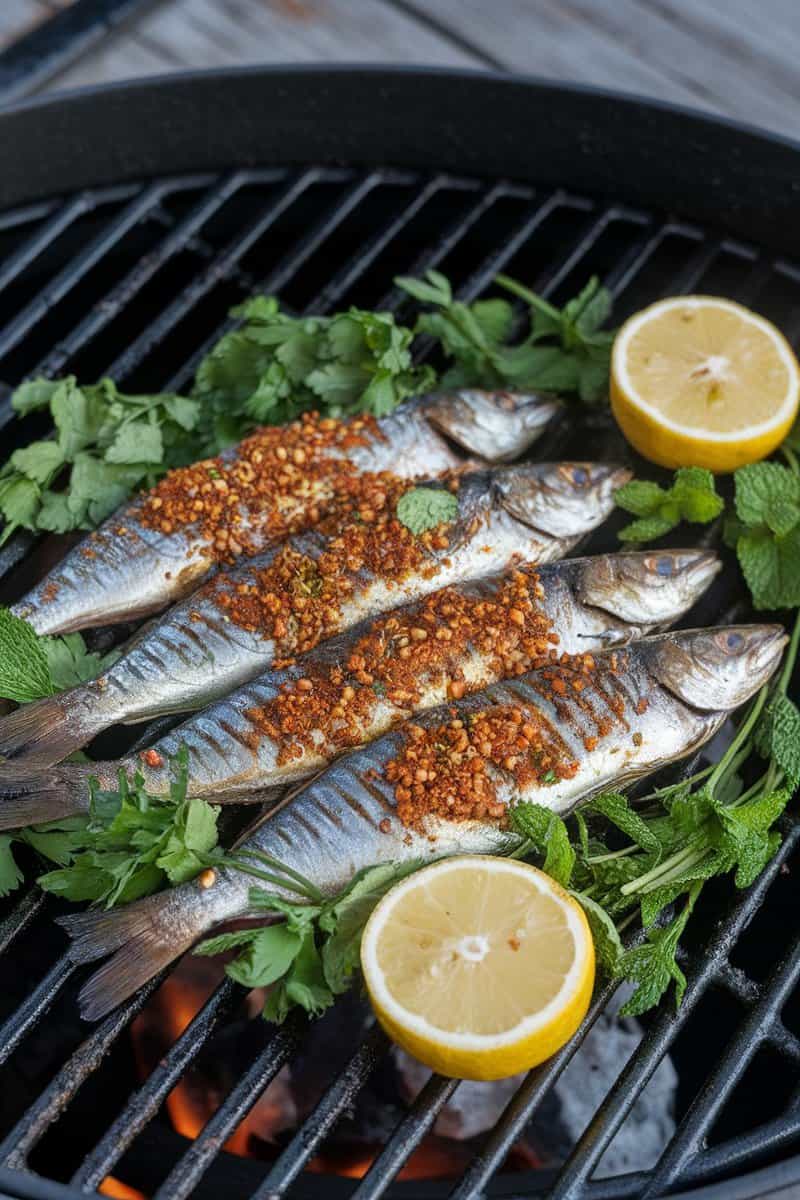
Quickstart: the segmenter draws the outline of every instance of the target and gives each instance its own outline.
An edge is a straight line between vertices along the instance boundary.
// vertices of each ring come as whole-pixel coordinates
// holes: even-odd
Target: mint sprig
[[[713,473],[700,467],[678,468],[675,473],[672,485],[667,489],[652,481],[633,479],[615,491],[615,500],[617,505],[638,518],[621,530],[618,536],[624,542],[642,543],[658,539],[675,528],[683,521],[698,524],[707,524],[721,514],[724,508],[724,499],[717,493]]]
[[[793,608],[800,605],[800,473],[792,467],[773,462],[761,462],[740,468],[735,473],[735,516],[726,523],[726,541],[735,548],[741,568],[751,592],[755,607],[760,609]]]

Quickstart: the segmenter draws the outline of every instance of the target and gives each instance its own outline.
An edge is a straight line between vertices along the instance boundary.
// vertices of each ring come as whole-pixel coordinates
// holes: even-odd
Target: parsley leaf
[[[638,518],[619,532],[620,540],[628,542],[643,542],[657,539],[678,526],[682,520],[704,524],[716,518],[724,510],[724,501],[716,490],[713,474],[701,467],[678,468],[670,488],[664,488],[652,481],[631,480],[616,491],[615,498],[617,505]]]
[[[38,878],[39,885],[45,890],[74,901],[87,900],[109,907],[148,895],[168,883],[174,885],[189,880],[206,867],[219,861],[221,852],[216,850],[218,809],[199,798],[186,796],[188,777],[186,753],[180,753],[173,764],[174,780],[169,799],[149,794],[139,773],[130,781],[121,769],[117,789],[101,790],[96,780],[90,781],[90,814],[74,819],[67,864]],[[30,842],[30,833],[23,831],[25,838]]]
[[[405,492],[397,502],[396,512],[398,518],[415,536],[434,528],[441,524],[453,521],[458,513],[458,500],[451,492],[444,488],[430,487],[414,487]]]

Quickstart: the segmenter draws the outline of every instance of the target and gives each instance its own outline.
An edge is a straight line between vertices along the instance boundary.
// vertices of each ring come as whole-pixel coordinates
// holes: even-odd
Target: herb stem
[[[558,322],[561,317],[559,310],[550,304],[543,298],[513,279],[504,274],[498,274],[495,278],[495,283],[525,301],[532,307],[536,308]]]
[[[238,869],[278,886],[286,887],[298,894],[304,894],[318,902],[323,900],[323,895],[312,882],[280,861],[258,850],[242,848],[228,863]],[[243,860],[246,855],[265,865],[278,874],[265,874]]]
[[[710,775],[707,785],[708,792],[713,795],[714,790],[721,778],[728,772],[732,761],[743,747],[756,723],[766,701],[768,689],[765,685],[760,691],[730,745]]]
[[[800,462],[794,452],[784,443],[780,446],[780,451],[785,458],[790,468],[795,475],[800,475]]]

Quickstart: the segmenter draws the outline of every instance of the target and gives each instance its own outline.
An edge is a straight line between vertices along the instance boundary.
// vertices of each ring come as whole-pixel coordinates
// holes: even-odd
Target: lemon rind
[[[800,373],[797,360],[787,340],[772,323],[733,301],[707,296],[691,296],[658,301],[640,311],[624,323],[613,344],[611,370],[621,396],[629,405],[651,417],[659,426],[687,439],[724,444],[734,444],[764,436],[793,417],[800,400]],[[700,426],[688,425],[671,420],[662,411],[643,399],[632,382],[626,364],[628,343],[653,311],[666,312],[678,307],[702,308],[709,307],[734,312],[750,324],[760,329],[771,341],[788,371],[789,387],[780,407],[769,419],[758,424],[724,433],[707,430]]]
[[[535,868],[512,860],[473,855],[456,857],[433,864],[414,873],[391,890],[380,904],[379,921],[374,920],[377,908],[368,922],[362,941],[362,957],[373,1003],[398,1027],[444,1049],[485,1052],[511,1048],[554,1023],[580,993],[592,954],[591,933],[581,909],[557,884]],[[421,875],[434,870],[439,872],[461,870],[476,862],[481,862],[481,869],[494,873],[514,873],[534,884],[541,894],[556,894],[563,903],[569,929],[575,944],[574,960],[558,992],[539,1012],[527,1017],[507,1032],[495,1035],[454,1033],[444,1030],[398,1003],[386,985],[384,975],[378,963],[375,948],[377,936],[397,902],[418,884]]]

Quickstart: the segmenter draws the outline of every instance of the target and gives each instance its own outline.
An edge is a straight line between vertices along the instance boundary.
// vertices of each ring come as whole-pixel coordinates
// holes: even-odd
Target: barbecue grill
[[[450,276],[463,298],[475,298],[502,269],[561,302],[597,273],[614,294],[616,319],[660,296],[689,290],[725,294],[759,309],[796,339],[800,328],[800,228],[796,220],[800,148],[727,123],[600,93],[482,75],[394,70],[303,69],[214,73],[126,85],[36,102],[0,116],[0,378],[13,385],[32,373],[112,374],[129,391],[185,387],[202,352],[226,328],[226,309],[257,289],[277,293],[292,310],[323,312],[351,304],[408,310],[391,277],[437,267]],[[667,1002],[645,1021],[644,1036],[562,1164],[523,1171],[503,1169],[510,1147],[546,1104],[550,1090],[614,991],[602,983],[581,1034],[519,1086],[458,1180],[394,1182],[396,1173],[429,1132],[458,1083],[433,1076],[400,1118],[362,1180],[304,1173],[386,1057],[388,1041],[375,1027],[330,1055],[322,1099],[267,1163],[234,1158],[222,1149],[271,1079],[301,1052],[310,1032],[301,1018],[251,1032],[247,1059],[214,1114],[192,1142],[171,1131],[162,1117],[165,1098],[204,1053],[214,1052],[242,998],[236,984],[224,980],[142,1083],[130,1073],[129,1026],[160,982],[154,981],[97,1026],[80,1025],[73,1000],[83,973],[66,960],[64,937],[50,920],[58,905],[32,889],[0,902],[0,1064],[0,1197],[77,1200],[114,1174],[161,1200],[188,1197],[455,1197],[547,1195],[555,1200],[647,1200],[666,1195],[747,1198],[800,1187],[800,947],[796,930],[799,823],[791,814],[782,820],[783,845],[754,887],[739,893],[726,880],[705,892],[682,959],[689,989],[677,1016]],[[597,1166],[664,1057],[670,1053],[678,1070],[677,1131],[652,1169],[598,1179]],[[620,442],[607,416],[576,413],[535,448],[538,456],[620,453]],[[22,533],[0,550],[3,601],[18,593],[40,572],[52,548]],[[731,562],[693,618],[702,624],[749,615],[734,566]],[[0,414],[8,451],[29,439],[36,421],[12,424],[8,402]],[[613,529],[594,537],[589,552],[613,548]]]

